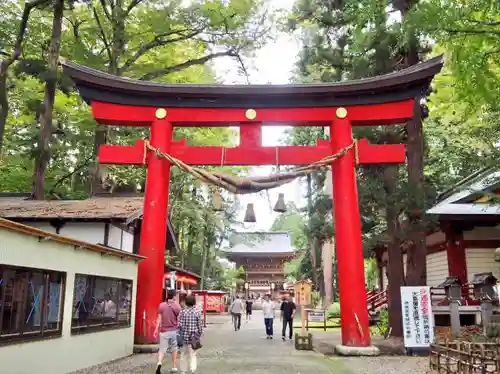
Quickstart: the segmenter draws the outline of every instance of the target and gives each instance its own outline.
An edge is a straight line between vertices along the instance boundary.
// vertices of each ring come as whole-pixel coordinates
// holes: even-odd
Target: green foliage
[[[378,275],[378,269],[376,260],[373,258],[369,258],[371,259],[365,259],[365,281],[367,285],[367,289],[370,290],[374,289],[377,287]]]
[[[340,307],[340,303],[336,302],[329,306],[329,307],[327,311],[327,318],[329,319],[340,318],[340,312],[341,314]]]
[[[389,321],[389,313],[387,309],[384,309],[380,310],[379,315],[378,332],[382,335],[389,331],[390,326]]]
[[[283,231],[288,232],[291,236],[292,244],[294,248],[299,249],[304,249],[308,247],[307,237],[304,232],[304,227],[306,221],[304,215],[300,213],[296,206],[294,202],[287,202],[287,211],[279,215],[273,223],[270,230],[280,232],[278,231]]]

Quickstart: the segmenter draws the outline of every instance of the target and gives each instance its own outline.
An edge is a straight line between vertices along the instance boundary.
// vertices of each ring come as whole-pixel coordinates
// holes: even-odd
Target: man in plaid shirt
[[[186,373],[189,365],[189,370],[191,373],[195,373],[197,366],[196,350],[192,349],[192,343],[199,340],[203,332],[203,326],[201,312],[196,306],[196,301],[194,295],[188,295],[185,302],[186,308],[182,310],[179,316],[179,323],[181,339],[184,343],[182,349],[184,354],[181,357],[181,372]]]

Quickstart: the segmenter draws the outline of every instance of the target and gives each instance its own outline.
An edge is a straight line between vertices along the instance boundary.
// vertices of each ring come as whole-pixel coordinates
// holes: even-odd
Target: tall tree
[[[50,157],[49,145],[53,129],[53,113],[56,90],[58,64],[61,41],[61,37],[64,9],[64,0],[52,0],[53,19],[51,36],[49,46],[47,58],[47,69],[44,98],[39,119],[40,125],[40,133],[39,133],[37,154],[33,182],[33,198],[39,200],[44,199],[45,185],[45,173]]]
[[[12,8],[14,4],[10,2],[6,2],[0,6],[1,12],[5,22],[4,25],[9,25],[8,29],[2,32],[3,47],[0,52],[3,57],[0,63],[0,159],[2,155],[3,142],[8,114],[9,114],[8,81],[8,72],[11,65],[19,59],[22,51],[22,47],[27,29],[31,11],[37,7],[43,6],[49,3],[49,0],[35,0],[25,2],[18,30],[15,39],[11,40],[13,34],[7,30],[11,30],[12,24],[16,23],[16,18]],[[13,43],[12,50],[9,54],[6,50],[6,47]]]
[[[251,0],[214,1],[210,2],[195,1],[187,5],[183,3],[162,3],[146,0],[133,0],[127,1],[105,0],[91,2],[92,20],[100,44],[104,53],[100,57],[110,74],[120,76],[124,75],[144,80],[164,80],[166,76],[191,67],[205,64],[219,57],[232,57],[242,62],[241,56],[256,47],[267,34],[266,16],[261,13],[259,2]],[[159,53],[169,47],[173,48],[181,47],[187,51],[194,47],[195,53],[188,53],[182,58],[171,63],[157,59]],[[96,156],[99,146],[106,143],[110,135],[110,127],[97,125],[95,135],[94,153]],[[94,192],[101,191],[105,180],[105,172],[102,166],[96,165],[92,186]],[[78,18],[73,22],[74,29],[80,28],[84,19]],[[87,45],[93,50],[95,45],[82,43]],[[151,59],[157,64],[150,64]]]

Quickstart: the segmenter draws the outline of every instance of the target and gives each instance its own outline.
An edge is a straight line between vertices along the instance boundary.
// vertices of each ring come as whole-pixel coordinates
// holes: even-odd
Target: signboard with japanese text
[[[404,343],[406,347],[418,348],[421,347],[428,347],[434,341],[434,321],[432,311],[430,287],[401,287],[401,295],[403,322]]]
[[[324,310],[308,310],[308,312],[307,317],[309,322],[325,322],[325,314],[326,314]]]

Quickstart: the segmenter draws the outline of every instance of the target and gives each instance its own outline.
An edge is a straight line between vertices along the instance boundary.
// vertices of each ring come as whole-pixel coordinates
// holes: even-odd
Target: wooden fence
[[[430,369],[438,373],[449,374],[449,373],[466,374],[474,374],[478,373],[483,374],[496,373],[500,373],[500,343],[484,343],[462,342],[447,342],[445,343],[435,344],[431,345],[430,362]]]

